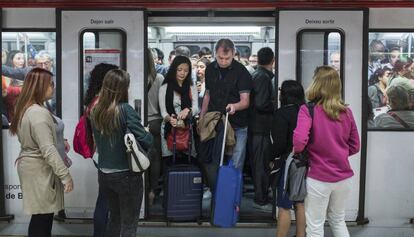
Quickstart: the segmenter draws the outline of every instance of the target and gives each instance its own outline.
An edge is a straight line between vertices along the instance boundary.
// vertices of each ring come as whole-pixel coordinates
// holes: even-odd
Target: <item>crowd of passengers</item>
[[[256,56],[249,57],[250,64],[245,65],[238,61],[235,44],[230,39],[220,39],[215,45],[214,54],[205,47],[196,55],[190,55],[190,50],[182,46],[177,48],[169,56],[169,66],[164,65],[162,53],[159,49],[148,49],[148,67],[148,128],[143,128],[139,114],[128,104],[129,74],[114,65],[100,63],[92,71],[85,99],[85,114],[88,119],[89,145],[96,149],[93,161],[98,170],[99,191],[94,214],[94,236],[135,236],[143,194],[143,179],[140,173],[130,172],[123,137],[125,126],[131,131],[144,149],[148,151],[151,161],[149,180],[149,200],[150,206],[160,194],[157,190],[159,177],[171,163],[172,150],[167,145],[167,138],[174,128],[190,123],[194,127],[192,155],[202,171],[206,188],[204,197],[208,198],[210,192],[214,195],[222,141],[219,135],[224,128],[222,118],[226,111],[229,115],[229,140],[225,159],[232,160],[236,168],[242,170],[247,156],[250,162],[255,193],[253,207],[262,211],[271,211],[273,202],[279,207],[277,236],[287,236],[290,226],[290,210],[294,208],[296,216],[296,236],[324,236],[324,222],[327,217],[335,236],[349,236],[345,223],[345,201],[351,189],[353,173],[348,158],[360,150],[359,136],[351,109],[341,100],[341,82],[337,70],[329,66],[320,66],[315,70],[312,83],[305,92],[301,85],[293,80],[284,81],[279,89],[279,98],[275,98],[273,65],[275,60],[273,51],[267,47],[259,49]],[[31,216],[28,233],[30,237],[51,236],[54,212],[59,212],[62,217],[64,208],[63,193],[73,190],[73,181],[68,169],[70,162],[65,157],[70,148],[63,136],[63,124],[48,104],[54,94],[54,75],[40,62],[24,76],[24,83],[13,107],[10,129],[11,134],[18,136],[22,148],[16,163],[23,194],[23,208],[25,213]],[[309,153],[309,170],[307,176],[307,197],[301,202],[291,202],[283,190],[284,162],[291,151],[298,153],[306,149]],[[199,124],[207,124],[214,120],[218,124],[212,127],[216,135]],[[21,71],[10,66],[7,76],[20,75]],[[274,202],[269,198],[269,188],[278,189]],[[306,100],[314,104],[312,117],[309,111]],[[281,106],[275,111],[278,99]]]
[[[368,73],[369,77],[368,96],[368,126],[372,128],[414,128],[414,63],[412,58],[408,57],[403,60],[400,47],[394,47],[390,49],[386,48],[382,41],[378,40],[372,40],[369,46],[369,68]],[[386,52],[388,53],[386,58]]]

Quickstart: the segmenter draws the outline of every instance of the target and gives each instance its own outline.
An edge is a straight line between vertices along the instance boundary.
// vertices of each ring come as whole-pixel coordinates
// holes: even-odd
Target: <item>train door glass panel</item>
[[[81,46],[80,48],[81,52],[80,54],[82,65],[80,72],[81,84],[81,97],[80,99],[81,105],[83,105],[83,99],[87,90],[90,80],[90,73],[95,66],[101,63],[106,63],[115,65],[123,69],[126,69],[126,36],[125,32],[119,29],[114,29],[102,30],[104,29],[94,30],[89,29],[82,31],[80,38]],[[83,110],[83,106],[79,106],[81,109],[81,115]]]
[[[197,60],[193,60],[200,49],[206,47],[212,52],[213,56],[212,61],[214,61],[214,47],[216,42],[222,38],[229,38],[234,42],[240,57],[235,57],[235,59],[240,61],[252,73],[255,69],[257,65],[249,65],[249,57],[257,52],[261,47],[269,47],[274,50],[275,48],[275,26],[238,26],[227,25],[216,27],[204,26],[206,25],[188,26],[182,25],[175,27],[170,24],[167,27],[160,24],[148,27],[148,45],[152,48],[157,48],[162,51],[165,56],[163,62],[164,66],[169,65],[168,54],[179,46],[186,46],[190,51],[190,58],[197,63],[201,63]],[[258,222],[268,220],[272,220],[272,212],[271,208],[260,210],[253,208],[254,188],[251,176],[250,160],[246,154],[244,176],[244,190],[241,211],[241,221],[247,221]],[[153,188],[154,192],[149,203],[149,218],[153,219],[164,218],[164,213],[162,204],[164,192],[161,183],[162,178],[158,178],[158,186]],[[207,222],[210,216],[211,194],[208,190],[208,186],[205,182],[205,190],[202,203],[202,216]],[[204,80],[204,73],[194,73],[198,69],[194,66],[193,73],[193,79],[203,83]],[[201,107],[202,95],[199,101]],[[161,173],[166,170],[165,168]]]
[[[298,34],[298,53],[296,69],[297,71],[297,80],[302,83],[302,84],[305,89],[311,84],[314,72],[317,67],[323,65],[329,65],[336,69],[341,77],[343,85],[344,78],[343,75],[343,67],[340,66],[343,58],[343,34],[337,30],[307,30],[301,30]]]
[[[368,79],[368,96],[367,100],[368,106],[368,129],[403,129],[414,128],[414,65],[413,61],[414,53],[414,32],[383,32],[377,31],[369,33]]]
[[[3,103],[1,106],[3,128],[7,128],[14,114],[13,113],[17,98],[21,91],[24,81],[25,76],[30,69],[34,67],[40,67],[50,71],[56,76],[56,66],[55,68],[56,57],[56,32],[2,32],[2,91]],[[57,100],[55,93],[53,98],[44,104],[56,115]],[[56,77],[52,77],[56,86]]]

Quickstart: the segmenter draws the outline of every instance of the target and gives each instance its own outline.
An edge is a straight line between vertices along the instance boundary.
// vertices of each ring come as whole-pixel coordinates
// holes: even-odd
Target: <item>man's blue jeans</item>
[[[236,144],[234,148],[233,149],[233,153],[231,156],[231,158],[235,167],[240,170],[243,171],[244,161],[245,161],[247,141],[247,127],[242,127],[244,128],[236,128],[234,129],[236,140]],[[206,173],[208,181],[209,185],[210,183],[210,188],[213,193],[215,192],[217,178],[219,166],[219,162],[217,161],[216,163],[213,159],[213,161],[209,163],[204,163],[204,168],[206,169]],[[219,158],[221,157],[217,157],[215,158]]]
[[[248,133],[248,128],[246,127],[242,127],[244,128],[236,128],[234,129],[236,140],[236,144],[233,150],[232,158],[234,166],[238,169],[242,171],[243,171],[243,168],[246,154],[246,150]]]

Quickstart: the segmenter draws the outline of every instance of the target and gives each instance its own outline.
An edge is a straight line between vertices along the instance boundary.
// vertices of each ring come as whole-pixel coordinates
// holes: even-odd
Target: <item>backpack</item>
[[[83,156],[85,159],[92,158],[92,157],[94,153],[94,149],[89,146],[87,140],[87,127],[88,119],[86,115],[82,115],[77,125],[76,126],[73,141],[73,148],[75,152]]]
[[[94,154],[95,150],[95,146],[94,146],[92,138],[88,138],[88,136],[92,136],[91,131],[92,130],[88,116],[92,107],[96,102],[96,98],[92,103],[86,110],[84,114],[80,117],[79,121],[76,126],[74,135],[73,140],[73,148],[75,152],[83,156],[85,159],[92,158]],[[90,145],[88,141],[92,141]]]

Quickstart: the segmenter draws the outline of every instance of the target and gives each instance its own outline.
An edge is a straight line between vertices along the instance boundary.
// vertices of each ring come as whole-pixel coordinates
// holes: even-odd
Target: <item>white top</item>
[[[161,115],[162,116],[164,120],[169,115],[166,108],[165,101],[166,92],[167,88],[167,84],[163,84],[159,90],[159,103]],[[199,110],[198,105],[198,93],[196,87],[194,85],[190,87],[191,91],[192,99],[192,114],[193,116],[197,114],[198,114]],[[174,100],[173,98],[174,108],[177,115],[180,111],[181,113],[181,98],[179,94],[175,92],[174,93]]]

